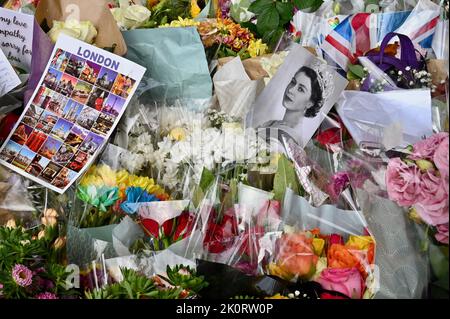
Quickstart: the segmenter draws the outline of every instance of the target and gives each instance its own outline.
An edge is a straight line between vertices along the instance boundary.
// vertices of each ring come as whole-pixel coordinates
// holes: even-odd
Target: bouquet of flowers
[[[435,134],[428,138],[418,142],[408,148],[408,153],[390,159],[386,171],[386,185],[389,198],[401,206],[410,209],[410,217],[419,222],[427,224],[427,228],[431,229],[436,240],[441,243],[448,245],[449,203],[449,193],[448,189],[449,175],[449,157],[448,153],[449,137],[448,133],[443,132]]]
[[[65,238],[62,226],[58,222],[58,214],[55,209],[50,208],[45,211],[41,220],[42,224],[34,228],[26,229],[12,219],[5,225],[0,227],[0,298],[21,298],[44,299],[76,298],[78,292],[72,288],[71,278],[71,271],[66,267],[65,254]]]

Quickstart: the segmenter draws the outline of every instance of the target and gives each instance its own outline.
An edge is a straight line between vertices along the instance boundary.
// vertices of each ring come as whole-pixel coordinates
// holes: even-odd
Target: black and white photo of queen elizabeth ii
[[[259,132],[263,131],[266,136],[281,141],[281,134],[292,138],[303,147],[308,142],[347,84],[347,81],[325,63],[315,57],[304,48],[296,46],[289,54],[283,64],[254,103],[252,111],[247,119],[253,127],[257,127]]]

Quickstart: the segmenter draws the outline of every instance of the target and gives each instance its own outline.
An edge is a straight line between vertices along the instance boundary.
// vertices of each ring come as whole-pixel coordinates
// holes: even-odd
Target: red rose
[[[220,253],[228,249],[233,245],[235,236],[237,236],[237,222],[234,215],[225,214],[222,218],[220,224],[216,223],[216,214],[213,212],[207,226],[206,234],[203,242],[204,246],[209,252],[214,253]]]
[[[259,250],[259,239],[264,235],[265,231],[264,232],[264,227],[260,226],[256,226],[246,230],[246,232],[242,235],[241,240],[242,243],[240,247],[239,252],[248,256],[252,258],[252,260],[257,258],[257,257]]]
[[[142,219],[141,221],[142,225],[146,231],[146,233],[152,235],[152,236],[157,238],[159,235],[159,225],[155,220],[149,219]]]

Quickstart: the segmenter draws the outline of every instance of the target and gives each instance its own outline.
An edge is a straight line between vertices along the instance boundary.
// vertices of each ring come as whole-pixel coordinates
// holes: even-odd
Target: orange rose
[[[329,247],[327,256],[328,258],[328,268],[348,268],[359,267],[359,261],[357,257],[349,251],[349,247],[339,244],[333,244]]]
[[[312,242],[313,238],[308,238],[302,233],[298,234],[283,234],[279,242],[279,252],[277,255],[277,265],[284,271],[293,275],[302,277],[310,274],[313,275],[318,258],[314,253]]]

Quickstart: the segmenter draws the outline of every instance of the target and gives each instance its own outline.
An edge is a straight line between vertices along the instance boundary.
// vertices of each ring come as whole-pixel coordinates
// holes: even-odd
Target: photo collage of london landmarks
[[[8,142],[1,153],[0,158],[32,175],[61,189],[65,188],[74,179],[90,158],[102,144],[122,110],[129,95],[135,83],[134,79],[111,70],[59,49],[58,49],[52,59],[49,69],[30,106]]]

